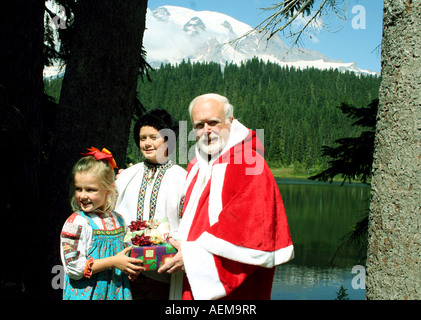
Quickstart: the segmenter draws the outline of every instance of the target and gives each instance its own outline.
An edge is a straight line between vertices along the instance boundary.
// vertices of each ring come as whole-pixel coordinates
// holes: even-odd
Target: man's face
[[[198,100],[192,109],[191,116],[199,148],[209,155],[214,155],[222,151],[228,141],[230,132],[231,123],[233,119],[229,119],[229,123],[226,123],[223,103],[209,98],[204,98],[199,100]]]

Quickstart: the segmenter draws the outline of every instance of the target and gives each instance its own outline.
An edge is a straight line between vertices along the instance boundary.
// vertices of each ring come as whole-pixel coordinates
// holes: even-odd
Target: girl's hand
[[[127,254],[131,249],[131,247],[127,247],[120,252],[115,256],[114,257],[114,266],[120,270],[128,275],[129,279],[129,280],[134,281],[141,272],[145,270],[146,269],[140,265],[144,262],[142,260],[135,258],[127,256]]]

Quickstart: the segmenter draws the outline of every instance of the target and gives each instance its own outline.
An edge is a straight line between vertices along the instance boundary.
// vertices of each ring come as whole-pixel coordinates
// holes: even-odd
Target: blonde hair
[[[75,195],[75,191],[74,178],[77,173],[85,172],[89,172],[96,176],[100,179],[102,187],[111,193],[110,194],[105,210],[107,211],[113,209],[115,202],[116,198],[115,183],[115,173],[107,161],[98,160],[92,156],[87,156],[78,160],[73,167],[72,172],[71,195],[71,204],[72,210],[77,211],[82,211],[76,200]]]

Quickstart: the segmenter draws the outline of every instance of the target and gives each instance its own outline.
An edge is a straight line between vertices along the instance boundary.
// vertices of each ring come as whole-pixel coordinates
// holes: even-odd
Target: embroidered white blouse
[[[77,213],[73,213],[66,221],[62,229],[61,236],[61,243],[60,250],[61,258],[66,274],[72,279],[77,280],[89,276],[90,270],[88,252],[92,245],[93,235],[93,230],[87,218]],[[116,216],[111,212],[100,212],[96,213],[86,213],[101,230],[115,230],[121,227],[126,227],[120,223]]]
[[[158,188],[156,202],[151,203],[151,197],[159,171],[155,172],[154,176],[147,184],[144,196],[142,201],[143,209],[143,213],[142,220],[147,220],[151,219],[150,211],[154,208],[154,218],[159,219],[167,217],[169,221],[172,235],[175,237],[178,231],[179,225],[179,207],[186,176],[186,169],[174,164],[167,169]],[[146,165],[142,162],[124,170],[118,177],[116,181],[118,196],[115,207],[115,211],[122,215],[127,225],[138,219],[138,205],[139,195],[142,184],[143,177]]]

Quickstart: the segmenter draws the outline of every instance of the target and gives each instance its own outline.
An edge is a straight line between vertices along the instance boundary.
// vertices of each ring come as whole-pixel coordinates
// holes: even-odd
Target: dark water
[[[353,288],[352,280],[358,273],[352,273],[352,266],[364,264],[357,259],[358,253],[351,249],[340,255],[335,255],[345,236],[368,212],[370,188],[366,185],[356,184],[321,183],[300,179],[277,179],[278,184],[284,203],[289,222],[290,230],[295,249],[295,257],[292,261],[277,267],[272,292],[272,300],[335,300],[342,285],[346,289],[349,300],[365,300],[365,290],[360,288]]]

